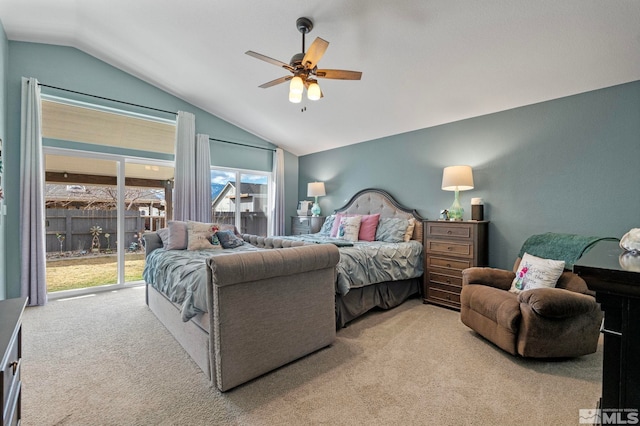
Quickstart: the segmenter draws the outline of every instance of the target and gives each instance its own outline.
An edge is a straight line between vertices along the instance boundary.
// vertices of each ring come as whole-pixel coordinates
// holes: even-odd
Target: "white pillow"
[[[358,241],[359,233],[361,222],[361,216],[354,216],[352,217],[341,217],[340,222],[337,234],[337,238],[342,239],[349,241]]]
[[[217,249],[223,248],[220,244],[214,245],[212,242],[212,236],[220,229],[218,224],[194,222],[192,221],[187,221],[188,241],[187,249],[190,250]]]
[[[538,288],[554,288],[564,269],[565,263],[566,262],[541,258],[525,253],[522,258],[517,271],[509,291],[516,293],[526,290]]]

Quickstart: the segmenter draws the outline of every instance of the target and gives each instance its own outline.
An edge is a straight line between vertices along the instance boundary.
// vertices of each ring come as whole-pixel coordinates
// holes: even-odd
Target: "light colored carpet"
[[[372,312],[339,332],[333,345],[224,394],[210,388],[204,375],[144,304],[144,287],[136,287],[70,300],[56,300],[43,307],[26,308],[23,330],[23,425],[297,425],[318,424],[337,425],[577,425],[579,409],[594,408],[601,391],[602,344],[596,354],[565,361],[535,361],[512,357],[485,341],[461,323],[457,312],[411,300],[393,310]]]

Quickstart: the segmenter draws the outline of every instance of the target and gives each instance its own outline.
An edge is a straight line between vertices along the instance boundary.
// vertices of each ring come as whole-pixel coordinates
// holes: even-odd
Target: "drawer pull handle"
[[[447,246],[447,250],[451,251],[452,249],[453,251],[453,248],[449,246],[448,248]]]
[[[451,264],[449,263],[446,264],[447,267],[451,267]]]
[[[448,235],[451,235],[452,233],[451,229],[450,231],[449,229],[447,232]]]
[[[449,284],[451,284],[451,281],[452,280],[448,279],[445,281]]]
[[[15,361],[9,364],[12,370],[12,374],[15,375],[17,370],[18,364],[19,363]]]

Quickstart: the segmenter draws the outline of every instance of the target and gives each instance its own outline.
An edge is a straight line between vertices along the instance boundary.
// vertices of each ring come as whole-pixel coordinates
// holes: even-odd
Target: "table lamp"
[[[315,197],[315,201],[311,209],[312,215],[318,217],[321,213],[321,209],[318,203],[318,196],[324,196],[326,195],[325,191],[325,187],[323,182],[312,182],[308,183],[308,187],[307,196],[311,197]]]
[[[464,210],[461,205],[459,199],[459,191],[469,190],[474,188],[472,170],[471,166],[465,165],[459,166],[450,166],[444,168],[442,182],[442,190],[451,191],[455,191],[454,201],[448,211],[449,220],[456,221],[462,221]]]

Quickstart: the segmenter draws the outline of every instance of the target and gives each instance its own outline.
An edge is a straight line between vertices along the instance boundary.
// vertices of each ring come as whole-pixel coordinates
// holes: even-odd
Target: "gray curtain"
[[[175,158],[175,176],[174,199],[174,220],[194,220],[196,209],[194,188],[195,184],[195,116],[187,112],[179,111],[177,116],[176,135]]]
[[[272,177],[273,181],[272,202],[273,208],[270,235],[273,236],[285,235],[285,213],[284,190],[284,154],[282,148],[277,148],[274,153],[273,158]]]
[[[20,209],[21,213],[20,228],[21,280],[21,296],[29,298],[28,305],[43,305],[47,302],[46,271],[45,217],[44,202],[44,165],[42,149],[42,130],[40,88],[36,79],[22,77],[22,86],[20,148]]]
[[[195,161],[195,204],[196,208],[195,213],[194,220],[201,222],[211,222],[212,218],[211,209],[211,171],[210,150],[209,135],[203,134],[198,134],[197,139],[195,152],[196,156]]]

